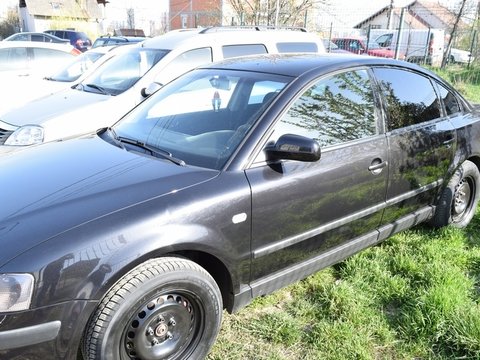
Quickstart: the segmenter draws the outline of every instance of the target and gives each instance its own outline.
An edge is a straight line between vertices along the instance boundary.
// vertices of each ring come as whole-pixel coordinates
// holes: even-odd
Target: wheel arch
[[[228,268],[220,259],[210,253],[194,250],[184,250],[164,255],[166,256],[180,256],[188,259],[196,263],[205,269],[213,278],[217,284],[222,294],[223,305],[225,309],[230,312],[232,311],[234,301],[233,292],[233,284],[232,277]]]
[[[233,286],[234,280],[230,271],[223,261],[216,256],[208,252],[200,250],[184,249],[173,250],[169,249],[157,250],[144,255],[131,262],[117,271],[110,279],[97,289],[97,296],[94,298],[101,299],[105,293],[127,273],[134,268],[150,259],[166,257],[179,257],[184,258],[196,263],[205,269],[210,274],[217,284],[220,290],[222,296],[223,306],[230,313],[234,305],[234,293]]]
[[[465,159],[470,161],[472,162],[476,165],[480,172],[480,156],[476,155],[474,156],[469,157],[471,158]]]

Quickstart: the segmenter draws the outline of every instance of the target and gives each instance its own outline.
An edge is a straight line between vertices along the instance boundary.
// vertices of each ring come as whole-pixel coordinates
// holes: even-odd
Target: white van
[[[443,29],[406,29],[401,31],[401,35],[399,47],[399,52],[407,62],[423,63],[435,66],[440,66],[443,58],[445,43],[445,34]],[[397,46],[399,34],[399,30],[379,29],[370,29],[370,38],[375,40],[380,46],[395,51]]]
[[[104,63],[72,87],[32,101],[17,109],[0,115],[0,153],[6,153],[22,147],[88,132],[111,125],[150,94],[153,89],[170,81],[182,74],[198,66],[228,58],[265,53],[324,53],[325,49],[321,40],[316,34],[297,30],[281,30],[261,29],[251,30],[220,27],[201,29],[179,30],[146,40]]]

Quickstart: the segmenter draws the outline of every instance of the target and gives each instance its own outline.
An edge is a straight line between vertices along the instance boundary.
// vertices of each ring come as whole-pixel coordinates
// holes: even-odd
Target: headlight
[[[44,138],[44,131],[41,126],[33,125],[26,125],[21,127],[16,130],[9,136],[5,142],[5,145],[21,146],[25,146],[37,144],[42,143]]]
[[[31,300],[33,292],[34,279],[31,274],[0,274],[0,313],[26,310],[30,307]]]

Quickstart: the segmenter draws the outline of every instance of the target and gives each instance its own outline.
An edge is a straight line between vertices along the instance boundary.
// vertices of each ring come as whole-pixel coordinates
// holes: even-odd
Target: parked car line
[[[415,225],[466,227],[474,216],[480,196],[480,116],[462,96],[439,77],[415,64],[377,57],[333,54],[273,54],[228,60],[192,70],[162,87],[112,126],[85,135],[32,147],[0,157],[0,188],[4,189],[0,211],[0,318],[0,358],[28,358],[32,360],[49,358],[75,360],[80,352],[84,359],[143,359],[200,360],[206,357],[219,332],[223,309],[233,313],[258,297],[301,279]]]

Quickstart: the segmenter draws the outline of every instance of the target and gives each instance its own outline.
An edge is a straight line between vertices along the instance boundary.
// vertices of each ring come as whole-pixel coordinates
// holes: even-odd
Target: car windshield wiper
[[[59,80],[54,78],[50,76],[46,76],[48,77],[44,77],[44,80],[52,81],[56,81],[58,82]]]
[[[89,84],[83,85],[97,90],[102,94],[105,95],[109,95],[111,94],[102,87],[92,83],[93,84]]]
[[[162,149],[148,145],[136,139],[132,139],[120,136],[117,136],[115,139],[123,143],[130,144],[141,148],[150,152],[152,156],[161,157],[168,160],[180,166],[185,166],[186,164],[184,161],[175,157],[169,152],[163,149]]]

